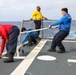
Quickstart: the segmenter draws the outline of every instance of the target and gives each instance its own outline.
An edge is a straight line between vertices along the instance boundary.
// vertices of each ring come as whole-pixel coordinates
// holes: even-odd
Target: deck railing
[[[42,30],[40,34],[40,37],[43,38],[49,38],[47,39],[51,38],[57,33],[58,29],[51,29],[53,30],[49,29],[47,30]],[[30,20],[23,20],[21,24],[21,28],[24,27],[32,29],[35,29],[35,25],[34,21]],[[46,28],[47,27],[52,23],[58,20],[42,20],[42,28]],[[71,32],[74,32],[75,30],[76,26],[75,23],[76,25],[76,20],[72,20]],[[23,38],[22,35],[20,35],[20,42]],[[70,37],[70,36],[69,35],[69,37]],[[72,38],[72,40],[73,40],[73,39]],[[75,39],[74,38],[74,40],[75,40]]]

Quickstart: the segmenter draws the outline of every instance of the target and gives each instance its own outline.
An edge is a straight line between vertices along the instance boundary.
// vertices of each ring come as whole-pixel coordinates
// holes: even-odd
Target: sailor
[[[61,9],[63,17],[61,19],[56,22],[51,24],[50,27],[51,28],[53,26],[59,25],[59,32],[54,36],[51,48],[47,51],[52,52],[56,52],[56,48],[56,46],[58,46],[60,50],[58,51],[57,52],[60,53],[65,53],[66,52],[65,48],[62,43],[62,42],[68,35],[70,31],[71,25],[71,21],[72,19],[69,13],[68,14],[68,9],[66,8],[62,8],[64,9]]]
[[[35,32],[27,32],[33,29],[26,29],[24,26],[21,30],[22,32],[26,32],[24,39],[23,38],[22,43],[26,42],[26,41],[30,42],[28,44],[28,46],[32,46],[33,44],[37,44],[37,40],[36,40],[38,37],[38,33],[34,31]]]
[[[2,56],[2,54],[4,50],[5,43],[6,43],[6,47],[7,53],[8,58],[4,60],[4,63],[14,62],[14,58],[13,58],[16,51],[17,44],[19,33],[20,32],[18,27],[13,25],[14,24],[0,24],[0,35],[2,39],[2,41],[0,51],[0,59]]]
[[[37,6],[37,10],[34,11],[31,17],[31,21],[32,20],[34,19],[35,27],[35,29],[40,29],[41,27],[41,20],[46,19],[47,21],[47,18],[42,15],[41,11],[41,7],[39,6]],[[38,36],[40,33],[40,31],[38,31]]]

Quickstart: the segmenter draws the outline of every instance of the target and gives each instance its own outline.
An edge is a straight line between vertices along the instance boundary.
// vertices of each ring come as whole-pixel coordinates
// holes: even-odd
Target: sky
[[[43,14],[45,16],[49,19],[55,19],[56,20],[61,18],[62,17],[61,10],[62,8],[67,7],[69,9],[69,13],[72,17],[73,20],[76,20],[76,7],[75,9],[76,5],[76,0],[0,0],[0,21],[22,21],[24,19],[25,20],[29,20],[33,11],[37,9],[36,8],[37,6],[41,6],[41,11]]]

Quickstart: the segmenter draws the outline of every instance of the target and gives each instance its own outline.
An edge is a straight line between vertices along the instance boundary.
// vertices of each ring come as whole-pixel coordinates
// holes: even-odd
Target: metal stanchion
[[[44,36],[44,31],[42,31],[42,40]],[[44,28],[43,19],[42,21],[42,28]]]

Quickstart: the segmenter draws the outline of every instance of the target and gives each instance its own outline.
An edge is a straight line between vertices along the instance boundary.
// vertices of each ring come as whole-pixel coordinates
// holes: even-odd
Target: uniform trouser
[[[8,52],[16,52],[16,49],[18,40],[19,32],[20,32],[18,27],[14,26],[11,30],[8,36],[9,36],[9,40],[7,44],[6,43],[6,48]]]
[[[36,20],[34,21],[35,25],[35,29],[40,29],[41,27],[41,20]],[[40,34],[40,31],[37,31],[38,35]]]
[[[55,50],[56,46],[58,46],[60,50],[65,50],[65,48],[62,43],[63,40],[68,36],[69,32],[70,31],[60,31],[54,36],[52,44],[51,49]]]
[[[29,44],[32,44],[32,42],[36,43],[36,38],[37,40],[38,36],[37,34],[31,34],[28,36],[28,40]]]

